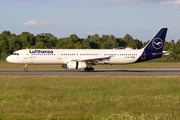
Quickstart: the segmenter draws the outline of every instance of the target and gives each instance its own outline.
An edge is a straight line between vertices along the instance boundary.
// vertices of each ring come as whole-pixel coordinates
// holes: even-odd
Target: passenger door
[[[62,55],[61,51],[58,51],[57,54],[57,59],[62,59],[62,56],[61,53]]]
[[[28,59],[28,55],[29,56],[28,50],[24,50],[23,55],[23,59]]]

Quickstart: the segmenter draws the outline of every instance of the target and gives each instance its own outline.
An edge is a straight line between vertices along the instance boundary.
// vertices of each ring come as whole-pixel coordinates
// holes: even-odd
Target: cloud
[[[101,28],[101,26],[99,25],[94,25],[93,28]]]
[[[6,25],[7,23],[8,22],[2,21],[1,20],[0,24]]]
[[[107,28],[111,29],[119,29],[121,27],[119,26],[111,26]]]
[[[161,2],[162,5],[180,5],[180,0],[173,0],[169,1]]]
[[[41,26],[45,27],[54,26],[63,26],[63,24],[59,24],[58,22],[54,22],[46,21],[45,22],[41,21],[37,21],[31,20],[32,21],[27,21],[22,24],[22,26]]]
[[[96,34],[94,32],[88,32],[88,35]]]
[[[21,25],[23,26],[34,26],[38,25],[38,22],[36,21],[30,20],[32,21],[26,21],[26,22]]]

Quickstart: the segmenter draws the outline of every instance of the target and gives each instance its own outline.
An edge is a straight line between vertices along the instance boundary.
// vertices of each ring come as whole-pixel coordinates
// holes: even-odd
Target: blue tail
[[[159,31],[153,38],[144,48],[144,50],[142,54],[138,60],[135,62],[140,62],[153,59],[161,57],[163,54],[163,48],[164,44],[167,31],[167,28],[161,28]]]

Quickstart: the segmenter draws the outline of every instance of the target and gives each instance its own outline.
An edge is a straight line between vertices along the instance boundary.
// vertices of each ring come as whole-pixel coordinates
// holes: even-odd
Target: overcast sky
[[[168,27],[168,33],[166,38],[167,42],[173,39],[176,41],[180,39],[180,0],[0,0],[0,33],[5,30],[8,30],[12,33],[19,34],[26,31],[32,34],[36,35],[40,33],[50,33],[59,38],[68,37],[72,34],[76,34],[80,38],[85,38],[89,35],[99,34],[101,38],[102,34],[113,35],[117,38],[123,38],[126,34],[130,34],[134,39],[138,39],[144,42],[152,38],[159,29],[163,27]]]

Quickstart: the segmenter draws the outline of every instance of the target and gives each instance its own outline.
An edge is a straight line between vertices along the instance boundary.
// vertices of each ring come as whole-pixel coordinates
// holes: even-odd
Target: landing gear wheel
[[[91,68],[88,67],[84,69],[86,72],[94,72],[94,68],[90,67]]]
[[[24,68],[24,72],[27,72],[27,68]]]
[[[94,72],[94,68],[91,67],[90,70],[90,72]]]

